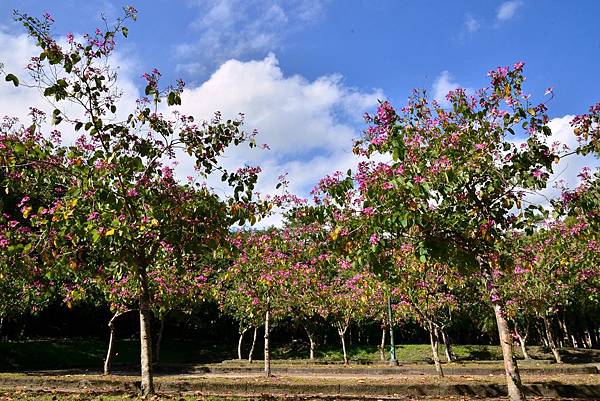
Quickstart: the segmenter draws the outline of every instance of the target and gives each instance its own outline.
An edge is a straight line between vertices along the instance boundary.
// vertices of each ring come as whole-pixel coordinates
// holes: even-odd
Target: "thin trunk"
[[[267,309],[265,316],[264,340],[264,373],[266,377],[271,377],[271,371],[269,342],[270,320],[270,311],[271,310]]]
[[[563,310],[561,314],[558,318],[560,328],[562,332],[561,334],[563,339],[563,344],[566,344],[570,342],[573,347],[573,348],[577,348],[577,343],[578,342],[574,341],[574,336],[572,336],[570,331],[567,325],[564,310]]]
[[[571,333],[570,335],[571,339],[571,342],[574,348],[580,348],[581,346],[581,344],[577,337],[576,338],[575,334]],[[586,347],[584,346],[583,346],[584,348]]]
[[[309,340],[309,358],[312,362],[314,360],[314,356],[315,344],[313,336],[313,334],[309,328],[309,323],[306,323],[304,326],[307,336]]]
[[[105,375],[110,374],[111,364],[112,366],[112,360],[114,353],[115,328],[116,319],[125,314],[136,310],[138,309],[131,309],[121,312],[116,312],[107,324],[110,330],[109,341],[106,357],[104,362],[104,366],[103,370]]]
[[[548,342],[547,337],[544,331],[538,324],[535,324],[536,330],[538,334],[538,337],[541,339],[542,343],[543,346],[549,348],[550,346]]]
[[[525,360],[530,360],[531,358],[527,350],[526,342],[528,335],[528,330],[529,324],[526,325],[525,329],[522,333],[518,327],[518,323],[515,322],[515,333],[519,341],[520,346],[523,356]]]
[[[531,358],[529,354],[528,353],[526,343],[526,337],[524,337],[518,336],[520,346],[525,360],[531,360]]]
[[[140,266],[139,269],[140,287],[139,306],[140,328],[140,348],[141,378],[141,392],[143,396],[146,396],[154,394],[152,363],[152,345],[151,322],[150,297],[148,286],[148,280],[145,268]]]
[[[4,317],[0,317],[0,335],[1,335],[4,323]]]
[[[445,329],[440,329],[442,339],[444,343],[445,353],[447,361],[448,363],[453,362],[456,360],[456,356],[453,351],[451,340],[448,334]]]
[[[238,360],[241,360],[242,358],[242,347],[243,337],[246,331],[247,331],[247,327],[242,330],[240,328],[238,346],[237,350],[238,354]]]
[[[257,338],[257,334],[258,328],[259,327],[255,326],[254,329],[253,339],[249,353],[249,355],[248,359],[251,364],[253,360],[253,355]]]
[[[348,327],[349,326],[342,327],[342,325],[338,323],[338,332],[342,344],[343,356],[344,365],[348,366],[348,358],[346,348],[345,334]]]
[[[396,356],[395,339],[394,335],[393,324],[394,320],[392,307],[391,296],[388,296],[387,301],[388,314],[388,318],[390,338],[390,356],[389,365],[396,366],[398,365],[397,357]]]
[[[551,323],[549,318],[547,315],[543,315],[543,320],[544,324],[549,345],[552,353],[557,363],[562,363],[562,359],[559,352],[553,332]]]
[[[385,347],[386,333],[387,329],[384,324],[384,326],[382,328],[382,333],[381,340],[379,348],[380,358],[381,361],[385,361]]]
[[[121,315],[121,312],[116,312],[110,320],[108,326],[110,331],[108,348],[106,356],[104,363],[103,373],[106,375],[110,374],[110,369],[112,361],[113,354],[114,340],[115,330],[114,323],[115,319]]]
[[[588,328],[587,331],[589,336],[586,340],[589,344],[589,348],[596,348],[599,346],[600,342],[600,334],[597,329],[597,325],[596,327],[588,318],[587,323]]]
[[[154,358],[154,364],[158,364],[160,360],[160,355],[162,340],[163,338],[165,317],[163,316],[160,320],[159,332],[158,334],[155,351]]]
[[[436,371],[439,377],[444,377],[443,369],[440,362],[439,351],[438,353],[439,342],[438,337],[436,332],[437,330],[431,322],[429,322],[428,329],[430,336],[430,341],[432,352],[433,361],[435,366]]]
[[[495,303],[493,306],[497,324],[501,348],[503,353],[504,366],[507,380],[508,396],[511,401],[522,401],[526,399],[524,394],[521,380],[516,360],[514,358],[512,346],[512,337],[508,327],[502,308],[499,304]]]
[[[591,332],[589,331],[591,330],[584,330],[583,335],[583,343],[586,344],[586,348],[593,348],[593,337]]]

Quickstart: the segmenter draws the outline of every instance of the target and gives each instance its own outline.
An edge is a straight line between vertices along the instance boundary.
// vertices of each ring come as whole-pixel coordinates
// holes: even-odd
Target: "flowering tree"
[[[255,325],[262,320],[264,327],[264,372],[267,377],[271,376],[270,355],[270,347],[269,343],[271,327],[278,320],[289,315],[291,309],[290,305],[294,302],[294,293],[297,289],[295,275],[298,266],[295,262],[294,257],[296,250],[294,241],[289,241],[291,237],[289,232],[273,228],[265,231],[241,231],[233,235],[232,241],[235,247],[240,250],[240,254],[233,260],[232,266],[225,270],[219,280],[219,291],[224,293],[219,297],[220,307],[239,319],[241,325]]]
[[[397,283],[394,293],[400,299],[400,303],[406,305],[409,311],[417,322],[429,332],[432,351],[432,356],[438,375],[443,377],[443,372],[438,351],[440,341],[447,335],[442,333],[451,321],[452,313],[459,307],[458,298],[464,289],[463,280],[460,274],[443,263],[421,263],[411,253],[410,249],[406,249],[398,255],[397,264]],[[449,362],[452,358],[449,342],[445,341]]]
[[[61,194],[44,213],[32,211],[27,217],[36,230],[43,234],[43,241],[31,242],[31,252],[45,252],[46,266],[71,266],[81,272],[81,277],[112,276],[116,281],[127,279],[140,312],[142,389],[143,394],[153,393],[150,318],[153,305],[150,276],[164,265],[163,253],[167,253],[180,278],[184,272],[200,272],[195,257],[225,245],[229,225],[243,222],[259,209],[251,200],[258,168],[245,167],[233,172],[226,171],[219,163],[218,157],[231,145],[237,145],[251,138],[241,130],[241,120],[222,121],[218,113],[212,121],[197,123],[193,117],[176,114],[166,116],[158,112],[158,104],[179,105],[183,83],[161,90],[159,86],[160,73],[156,70],[144,76],[146,82],[145,95],[124,121],[118,120],[119,93],[115,88],[116,74],[106,61],[114,49],[117,35],[128,36],[124,21],[136,18],[136,10],[129,6],[114,26],[85,36],[82,44],[69,35],[65,49],[50,35],[52,19],[48,14],[43,21],[24,15],[16,15],[40,47],[40,54],[28,65],[31,81],[25,85],[39,88],[56,107],[53,113],[53,124],[68,123],[70,128],[81,134],[75,144],[57,151],[59,171],[63,171],[64,187]],[[199,180],[216,171],[233,189],[233,195],[224,203],[199,182],[193,180],[186,185],[178,184],[168,160],[187,153],[195,161]],[[101,256],[102,265],[91,264],[87,251]],[[10,73],[5,78],[15,84],[23,83]],[[74,114],[64,108],[67,104],[80,110]],[[19,174],[22,166],[14,165],[11,174]],[[41,244],[51,244],[49,248],[41,250]]]
[[[375,116],[366,116],[370,125],[363,139],[357,142],[354,152],[365,157],[375,157],[383,162],[364,162],[354,176],[358,189],[363,213],[372,216],[370,228],[384,238],[388,236],[411,245],[422,262],[439,254],[450,256],[451,267],[461,269],[467,266],[475,266],[484,279],[487,292],[494,309],[503,353],[510,400],[524,400],[519,372],[512,353],[512,341],[495,279],[496,273],[506,267],[500,253],[505,236],[512,230],[525,228],[528,222],[535,220],[538,207],[530,205],[518,216],[512,210],[521,205],[525,191],[533,191],[544,188],[556,155],[546,143],[546,137],[551,134],[544,104],[532,104],[529,96],[522,91],[523,63],[516,63],[513,68],[503,67],[490,72],[491,85],[471,95],[460,89],[450,92],[447,97],[450,107],[444,108],[435,102],[430,104],[424,93],[416,91],[403,109],[397,110],[384,101]],[[514,140],[518,135],[525,138],[521,145]],[[339,199],[346,195],[334,194]]]
[[[55,162],[52,142],[43,138],[38,129],[43,120],[43,113],[36,109],[31,109],[32,123],[27,129],[14,118],[4,118],[0,126],[0,187],[2,191],[0,201],[0,329],[5,319],[15,316],[27,311],[35,313],[45,306],[49,300],[57,296],[55,288],[60,286],[56,276],[40,269],[42,254],[33,251],[32,235],[40,235],[29,219],[29,215],[47,210],[56,196],[62,192],[64,179],[52,166]]]
[[[509,311],[521,311],[543,321],[548,343],[557,363],[562,363],[556,339],[553,333],[552,322],[553,317],[575,299],[578,287],[597,274],[597,269],[591,261],[597,258],[598,250],[586,229],[587,222],[577,219],[566,219],[552,222],[531,236],[517,236],[517,240],[512,245],[517,251],[512,272],[507,272],[501,280],[505,280],[507,292],[503,294],[507,301]]]

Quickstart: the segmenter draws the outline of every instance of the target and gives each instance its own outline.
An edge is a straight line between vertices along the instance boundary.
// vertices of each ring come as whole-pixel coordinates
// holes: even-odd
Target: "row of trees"
[[[5,316],[43,307],[53,297],[60,296],[67,304],[90,299],[109,303],[115,313],[110,327],[122,312],[139,310],[143,394],[153,393],[150,316],[162,317],[171,310],[188,311],[207,298],[216,300],[223,312],[239,320],[241,335],[250,327],[265,326],[265,373],[269,375],[269,334],[271,325],[285,317],[295,317],[305,328],[314,353],[315,319],[326,318],[338,330],[346,364],[345,335],[351,323],[373,318],[391,329],[400,319],[416,319],[430,334],[433,358],[439,375],[444,375],[437,350],[440,340],[450,345],[446,331],[453,317],[469,305],[488,305],[494,313],[504,357],[510,399],[524,399],[518,368],[513,353],[513,333],[525,344],[528,321],[543,321],[548,344],[560,361],[551,324],[557,313],[573,303],[597,310],[600,284],[598,261],[599,175],[583,170],[581,184],[574,190],[567,190],[547,208],[527,203],[527,193],[546,188],[555,161],[568,156],[547,143],[551,132],[545,104],[534,104],[522,90],[523,63],[490,72],[491,85],[471,95],[460,89],[448,93],[449,108],[427,100],[426,93],[416,91],[399,111],[383,101],[374,116],[367,116],[368,128],[354,148],[358,161],[358,169],[326,177],[317,184],[310,203],[289,195],[257,200],[253,190],[260,169],[245,165],[234,171],[225,170],[220,158],[227,148],[247,143],[254,148],[254,138],[241,130],[241,120],[222,120],[219,114],[205,122],[168,110],[180,104],[183,83],[161,89],[159,71],[145,74],[145,95],[130,113],[121,113],[115,73],[106,62],[119,35],[127,36],[126,22],[136,18],[136,10],[130,6],[112,28],[86,36],[79,42],[69,35],[63,47],[50,35],[51,15],[41,20],[24,15],[16,15],[41,49],[29,65],[29,83],[10,73],[4,77],[14,85],[37,87],[54,106],[51,118],[57,129],[47,134],[44,112],[31,108],[31,125],[6,118],[0,128],[0,180],[3,187],[0,223],[0,315]],[[599,155],[600,104],[572,121],[582,146],[572,152]],[[261,218],[275,205],[287,205],[285,227],[260,231],[230,229]],[[175,178],[171,161],[188,157],[196,163],[196,176],[183,183]],[[231,188],[231,197],[218,197],[204,182],[215,173]],[[78,139],[71,145],[61,143],[59,128]],[[110,368],[110,345],[105,369]]]

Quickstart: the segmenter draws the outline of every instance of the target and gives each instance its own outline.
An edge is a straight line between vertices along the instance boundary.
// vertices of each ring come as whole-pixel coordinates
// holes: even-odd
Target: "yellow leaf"
[[[110,229],[105,232],[105,236],[110,236],[114,235],[115,231],[115,230],[116,229],[112,228]]]
[[[26,218],[28,217],[32,209],[33,208],[29,206],[27,207],[23,210],[23,217]]]

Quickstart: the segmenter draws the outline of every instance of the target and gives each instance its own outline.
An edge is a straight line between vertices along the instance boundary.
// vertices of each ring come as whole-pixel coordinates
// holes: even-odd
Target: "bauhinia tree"
[[[32,237],[41,235],[28,219],[30,215],[50,208],[57,195],[63,192],[64,177],[53,168],[55,161],[53,150],[54,144],[40,135],[39,127],[45,118],[41,110],[31,109],[32,124],[26,128],[13,118],[4,118],[0,124],[0,331],[6,320],[27,312],[37,313],[52,299],[59,296],[57,289],[62,285],[53,274],[48,274],[40,268],[42,261],[42,253],[33,251]]]
[[[203,267],[197,261],[197,256],[225,246],[229,227],[252,219],[260,206],[251,202],[258,169],[246,166],[232,172],[224,170],[218,158],[228,147],[249,141],[250,146],[254,145],[252,138],[241,130],[241,120],[222,120],[218,114],[210,121],[198,121],[193,117],[169,112],[159,113],[159,105],[179,105],[184,83],[163,90],[159,88],[160,72],[144,73],[146,97],[139,100],[129,113],[121,113],[116,72],[110,68],[109,60],[118,35],[128,36],[125,21],[136,18],[136,9],[127,7],[123,18],[118,19],[114,26],[85,35],[81,43],[69,34],[64,48],[51,35],[52,18],[47,14],[43,20],[16,14],[40,49],[39,56],[33,58],[29,66],[29,83],[11,74],[6,75],[6,81],[40,89],[56,108],[52,114],[54,124],[68,124],[67,130],[81,133],[75,144],[56,150],[55,170],[60,172],[64,183],[50,208],[30,211],[25,217],[41,236],[32,237],[27,245],[29,254],[41,253],[47,269],[54,269],[58,266],[80,270],[82,277],[110,276],[130,283],[140,316],[142,394],[153,394],[152,355],[150,321],[154,302],[151,292],[150,275],[164,267],[163,253],[168,254],[177,277],[199,273]],[[176,158],[190,157],[195,164],[198,178],[187,184],[179,184],[168,161]],[[224,202],[200,181],[217,172],[232,189],[232,195]],[[23,165],[12,163],[8,176],[18,176],[23,169]],[[41,166],[48,164],[33,157],[29,162]],[[95,264],[99,258],[103,265]]]
[[[363,213],[371,216],[373,233],[383,238],[390,237],[413,246],[417,257],[423,262],[442,254],[454,269],[476,266],[483,281],[482,285],[493,308],[503,353],[508,389],[511,400],[523,400],[524,396],[517,365],[513,357],[511,336],[506,319],[504,302],[500,296],[495,281],[499,271],[506,268],[502,247],[506,235],[516,229],[524,229],[528,221],[535,220],[539,207],[530,204],[521,215],[514,212],[514,208],[521,205],[525,191],[534,191],[544,188],[556,156],[545,142],[550,133],[545,104],[532,104],[528,95],[522,91],[523,63],[516,63],[513,68],[503,67],[490,72],[491,82],[489,87],[470,94],[461,89],[450,92],[447,97],[449,107],[445,108],[435,102],[430,103],[423,92],[415,91],[404,108],[396,110],[387,101],[381,104],[375,117],[367,116],[370,126],[355,147],[356,154],[384,161],[367,163],[356,174],[350,186],[358,185]],[[336,194],[338,199],[346,196],[344,192]]]

